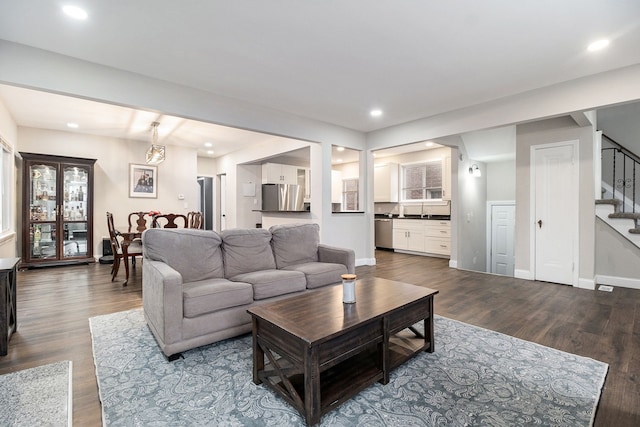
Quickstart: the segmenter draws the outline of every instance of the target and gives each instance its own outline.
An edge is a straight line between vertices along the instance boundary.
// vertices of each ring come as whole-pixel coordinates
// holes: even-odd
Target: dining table
[[[125,280],[123,285],[127,285],[129,277],[129,263],[128,261],[129,257],[128,253],[128,249],[131,243],[136,239],[140,239],[142,235],[142,231],[139,230],[135,227],[131,227],[127,226],[115,226],[115,233],[123,238],[122,242],[120,243],[125,266]]]

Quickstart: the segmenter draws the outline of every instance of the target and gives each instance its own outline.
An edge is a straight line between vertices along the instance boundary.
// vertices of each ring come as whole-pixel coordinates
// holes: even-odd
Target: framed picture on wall
[[[134,198],[157,198],[157,166],[153,166],[144,164],[136,164],[130,163],[129,180],[129,197]]]

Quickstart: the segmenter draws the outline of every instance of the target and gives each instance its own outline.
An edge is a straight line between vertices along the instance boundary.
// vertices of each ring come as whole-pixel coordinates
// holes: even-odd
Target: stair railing
[[[637,191],[640,190],[640,184],[638,181],[640,177],[640,157],[616,141],[604,134],[601,135],[608,140],[613,147],[602,148],[601,154],[603,163],[611,157],[611,170],[609,172],[612,179],[611,184],[613,194],[613,198],[618,198],[622,200],[621,208],[622,212],[626,212],[627,206],[630,204],[632,212],[636,213],[636,198],[640,198]]]

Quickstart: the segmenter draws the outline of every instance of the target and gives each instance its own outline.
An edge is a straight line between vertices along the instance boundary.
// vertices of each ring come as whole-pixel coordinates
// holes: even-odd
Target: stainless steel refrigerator
[[[304,211],[304,200],[303,189],[300,185],[290,184],[262,184],[262,211]]]

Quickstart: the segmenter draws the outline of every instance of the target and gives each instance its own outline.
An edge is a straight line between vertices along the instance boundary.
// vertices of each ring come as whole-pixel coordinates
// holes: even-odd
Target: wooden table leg
[[[427,317],[424,321],[425,339],[428,339],[430,344],[426,352],[432,353],[435,351],[434,338],[435,334],[434,333],[434,301],[433,297],[429,297],[429,312]]]
[[[261,381],[259,377],[259,373],[264,370],[264,353],[261,346],[258,343],[258,323],[256,318],[252,316],[252,335],[253,357],[253,382],[256,384],[261,384]]]
[[[306,349],[304,357],[304,390],[305,398],[304,405],[305,407],[306,421],[308,425],[314,425],[320,423],[321,413],[321,400],[320,377],[318,351],[318,347],[311,347]]]
[[[382,327],[383,333],[383,338],[382,342],[378,347],[380,350],[379,359],[379,363],[381,367],[383,373],[383,377],[379,382],[384,385],[388,384],[390,379],[390,372],[391,368],[390,363],[390,341],[391,337],[389,333],[389,319],[387,315],[383,319]]]
[[[128,247],[130,243],[130,242],[126,240],[124,240],[121,245],[121,247],[123,255],[123,259],[125,266],[125,280],[123,284],[123,286],[127,285],[128,284],[129,272],[129,266]]]

